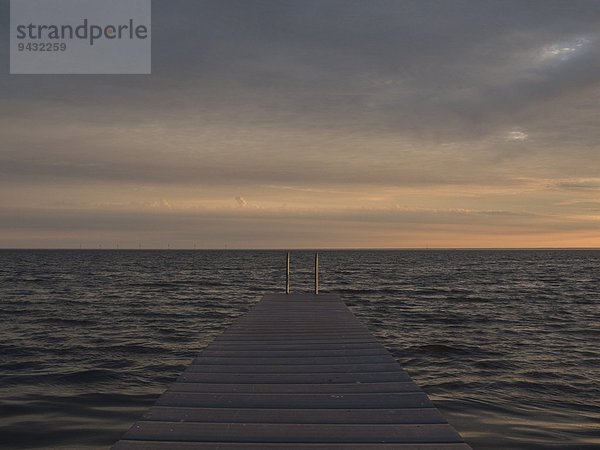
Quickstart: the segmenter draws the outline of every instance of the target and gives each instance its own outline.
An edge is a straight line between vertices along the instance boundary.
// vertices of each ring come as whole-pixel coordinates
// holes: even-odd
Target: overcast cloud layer
[[[600,246],[600,0],[511,0],[229,1],[166,0],[153,2],[153,74],[149,76],[8,76],[8,0],[1,0],[0,151],[0,247],[73,247],[82,246],[211,247],[437,247]]]

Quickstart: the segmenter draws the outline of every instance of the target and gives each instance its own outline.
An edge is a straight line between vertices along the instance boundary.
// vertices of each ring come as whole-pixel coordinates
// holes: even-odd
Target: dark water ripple
[[[322,290],[340,293],[352,310],[385,344],[475,449],[600,449],[600,251],[539,251],[334,251],[321,253]],[[266,292],[280,291],[284,281],[282,251],[0,251],[0,448],[106,449],[144,412],[202,348]],[[311,290],[311,253],[297,252],[293,261],[293,280],[296,290]]]

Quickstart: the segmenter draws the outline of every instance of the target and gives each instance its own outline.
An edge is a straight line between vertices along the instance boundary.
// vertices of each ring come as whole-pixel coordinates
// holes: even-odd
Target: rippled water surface
[[[456,251],[333,251],[321,253],[321,291],[339,293],[355,313],[390,350],[474,449],[600,449],[600,251]],[[284,253],[272,251],[11,251],[0,251],[0,448],[100,449],[109,447],[141,415],[211,339],[268,292],[281,291],[284,283]],[[311,290],[311,253],[295,252],[292,266],[294,289]]]

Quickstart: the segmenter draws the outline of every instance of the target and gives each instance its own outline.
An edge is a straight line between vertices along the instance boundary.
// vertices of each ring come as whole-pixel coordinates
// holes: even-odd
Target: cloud
[[[564,180],[558,181],[553,184],[556,188],[564,190],[587,191],[596,191],[600,190],[600,181],[599,177],[594,179],[576,179]]]
[[[505,138],[508,141],[523,141],[528,139],[528,134],[522,131],[512,131],[508,132]]]
[[[175,247],[191,248],[196,242],[199,247],[260,248],[402,247],[437,246],[445,247],[468,246],[554,246],[580,239],[582,234],[597,233],[598,220],[548,217],[484,211],[428,210],[394,210],[298,211],[270,211],[250,209],[233,209],[226,211],[185,212],[177,214],[159,210],[150,211],[58,209],[6,209],[0,210],[0,246],[66,246],[77,247],[82,243],[96,248],[100,244],[106,247],[120,243],[121,247],[137,248],[140,242],[144,248],[165,247],[168,241]]]
[[[148,205],[152,208],[165,209],[171,209],[173,208],[172,204],[168,201],[164,199],[160,199],[160,200],[153,202],[152,202]]]
[[[235,199],[236,203],[237,201],[238,206],[242,207],[242,208],[247,206],[247,202],[244,198],[240,196],[236,196]]]

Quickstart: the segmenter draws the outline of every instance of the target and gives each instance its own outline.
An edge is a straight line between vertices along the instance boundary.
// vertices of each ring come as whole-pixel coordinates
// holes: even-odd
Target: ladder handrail
[[[319,294],[319,253],[315,251],[314,264],[314,294],[317,295]],[[291,252],[288,251],[286,255],[286,278],[285,293],[290,295],[290,279],[291,281],[290,272],[290,268]]]

